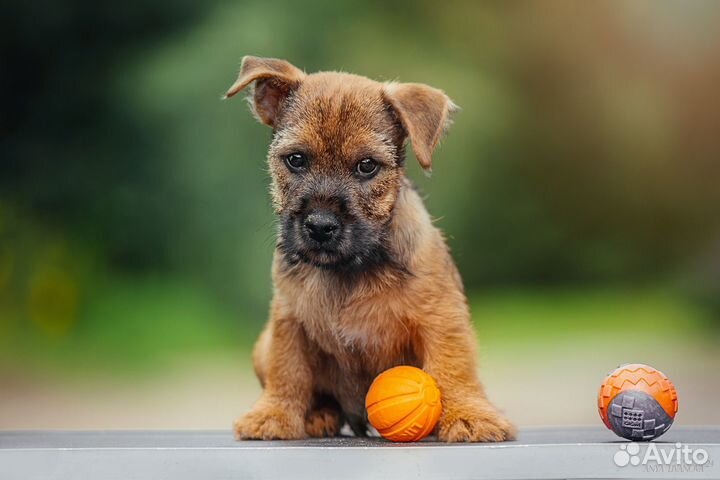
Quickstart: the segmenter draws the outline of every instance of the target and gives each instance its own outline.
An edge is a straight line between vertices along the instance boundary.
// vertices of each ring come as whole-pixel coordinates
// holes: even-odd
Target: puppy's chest
[[[375,298],[346,298],[330,295],[320,302],[321,297],[316,297],[314,302],[299,306],[297,317],[304,327],[309,339],[325,352],[338,357],[349,355],[356,355],[392,358],[400,355],[411,346],[412,340],[410,327],[406,318],[386,300]]]

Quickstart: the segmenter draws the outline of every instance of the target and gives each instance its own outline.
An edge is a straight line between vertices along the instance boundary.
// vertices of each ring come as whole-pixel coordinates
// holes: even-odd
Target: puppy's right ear
[[[245,56],[242,61],[240,71],[237,79],[224,96],[225,99],[232,97],[251,83],[255,81],[251,104],[254,113],[260,122],[272,127],[275,125],[275,121],[283,103],[290,93],[297,89],[306,74],[285,60],[266,58],[260,58],[252,56]]]

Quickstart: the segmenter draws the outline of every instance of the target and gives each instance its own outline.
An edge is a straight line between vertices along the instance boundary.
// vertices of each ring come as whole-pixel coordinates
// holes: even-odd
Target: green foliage
[[[0,349],[0,362],[21,363],[27,368],[54,373],[72,371],[76,373],[108,371],[121,374],[152,372],[174,364],[185,357],[194,358],[201,356],[212,357],[229,352],[248,352],[258,333],[247,320],[226,308],[200,286],[178,282],[171,278],[151,277],[141,281],[129,278],[116,278],[96,284],[83,303],[83,308],[65,324],[58,326],[22,322],[20,316],[3,323],[6,329],[4,337],[11,340]]]
[[[632,336],[632,342],[642,342],[642,335],[650,335],[660,337],[668,341],[688,338],[697,342],[711,313],[708,309],[700,307],[680,294],[664,288],[615,287],[611,288],[581,288],[561,289],[555,288],[487,291],[473,297],[471,304],[475,326],[482,344],[501,345],[505,348],[521,349],[528,345],[546,341],[552,343],[566,340],[582,343],[624,342],[621,332]],[[714,342],[715,338],[705,338],[709,342]]]

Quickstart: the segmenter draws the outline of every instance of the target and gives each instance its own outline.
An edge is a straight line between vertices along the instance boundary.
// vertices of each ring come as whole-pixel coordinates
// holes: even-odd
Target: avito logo
[[[652,465],[669,466],[673,465],[698,466],[703,466],[708,463],[709,459],[708,453],[705,449],[699,448],[694,449],[687,445],[684,445],[678,442],[674,446],[668,445],[663,445],[659,447],[654,443],[649,443],[642,454],[640,444],[633,442],[626,444],[620,444],[620,450],[614,454],[614,462],[618,467],[645,465]]]

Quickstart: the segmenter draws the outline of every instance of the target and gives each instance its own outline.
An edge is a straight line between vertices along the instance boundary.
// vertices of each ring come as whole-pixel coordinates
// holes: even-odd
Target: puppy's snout
[[[325,243],[333,239],[339,231],[341,225],[337,216],[329,211],[323,210],[311,212],[304,220],[304,226],[309,237],[319,243]]]

